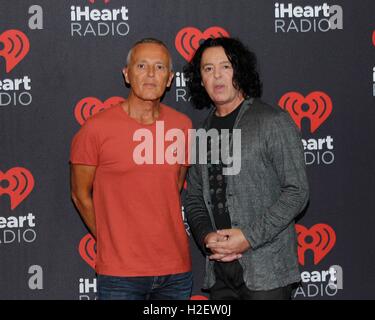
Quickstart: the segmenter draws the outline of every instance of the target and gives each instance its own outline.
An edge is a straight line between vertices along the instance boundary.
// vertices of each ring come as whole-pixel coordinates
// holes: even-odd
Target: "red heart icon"
[[[6,64],[6,73],[9,73],[16,65],[22,61],[30,49],[30,44],[28,39],[26,35],[21,31],[12,29],[13,30],[8,30],[4,32],[0,35],[0,41],[4,46],[0,52],[0,56],[4,57]]]
[[[334,246],[336,242],[336,234],[334,230],[329,225],[325,224],[317,224],[312,227],[308,229],[302,225],[296,224],[296,228],[298,243],[298,253],[299,263],[304,266],[305,262],[305,252],[310,249],[314,254],[314,265],[316,265],[331,251]],[[306,241],[309,237],[310,241]]]
[[[83,125],[89,117],[110,107],[124,101],[124,98],[115,96],[107,99],[104,103],[98,99],[94,97],[87,97],[80,100],[77,104],[74,111],[75,117],[79,124]]]
[[[207,300],[209,299],[205,296],[201,295],[193,295],[195,296],[191,296],[190,299],[191,300]]]
[[[94,238],[93,238],[91,234],[86,234],[81,240],[79,244],[79,252],[84,261],[90,265],[94,270],[95,268],[96,254],[96,242]]]
[[[3,194],[7,194],[10,196],[11,206],[11,210],[13,210],[30,194],[34,187],[34,179],[31,173],[26,168],[16,167],[9,170],[5,173],[0,170],[0,182],[5,181],[9,184],[5,187],[0,187],[0,196]]]
[[[180,30],[177,35],[175,39],[175,45],[177,50],[182,56],[185,60],[190,61],[200,44],[200,41],[206,39],[210,38],[225,37],[229,37],[229,33],[224,29],[218,26],[214,26],[207,29],[202,33],[199,29],[192,27],[186,27]]]
[[[289,112],[289,113],[296,124],[301,130],[301,122],[304,117],[310,119],[311,129],[310,127],[311,134],[318,128],[322,125],[332,112],[332,102],[330,98],[325,92],[315,91],[304,97],[300,93],[296,92],[289,92],[283,95],[279,101],[279,106]],[[308,105],[308,109],[303,111],[303,107],[304,103]]]

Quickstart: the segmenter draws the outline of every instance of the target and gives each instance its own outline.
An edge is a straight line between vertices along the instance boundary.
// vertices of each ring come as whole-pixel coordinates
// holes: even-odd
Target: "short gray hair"
[[[155,38],[144,38],[133,44],[133,45],[129,51],[126,60],[126,66],[128,66],[130,62],[133,51],[133,50],[137,45],[147,43],[152,43],[160,45],[164,47],[167,51],[169,55],[170,64],[169,67],[171,72],[173,69],[173,64],[171,55],[168,48],[163,41],[160,40]]]

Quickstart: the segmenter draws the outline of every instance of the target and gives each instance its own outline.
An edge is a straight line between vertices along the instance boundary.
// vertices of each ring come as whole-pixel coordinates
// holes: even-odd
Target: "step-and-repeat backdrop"
[[[264,86],[264,100],[288,111],[302,133],[311,194],[309,207],[297,220],[298,250],[302,281],[294,294],[295,299],[353,299],[375,298],[375,248],[374,244],[375,206],[374,122],[375,118],[375,2],[371,0],[292,0],[288,1],[260,0],[171,1],[167,0],[0,0],[0,299],[94,299],[96,290],[94,266],[95,244],[71,202],[69,180],[69,152],[71,139],[88,117],[129,95],[121,73],[130,46],[142,37],[156,37],[164,41],[170,49],[174,62],[175,79],[163,102],[188,115],[196,127],[201,124],[208,111],[196,111],[190,103],[182,67],[203,39],[225,35],[239,38],[257,53]],[[191,237],[195,281],[193,295],[200,297],[204,260]],[[191,236],[187,223],[186,231]]]

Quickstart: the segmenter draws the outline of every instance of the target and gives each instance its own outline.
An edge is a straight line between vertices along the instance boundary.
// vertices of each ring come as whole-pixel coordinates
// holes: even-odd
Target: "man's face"
[[[220,46],[218,47],[212,47],[208,48],[203,52],[200,69],[202,81],[202,84],[206,90],[208,95],[216,106],[229,105],[227,104],[237,103],[242,96],[241,92],[233,86],[233,68],[231,63],[225,53],[224,48]]]
[[[170,69],[170,57],[168,51],[164,46],[154,43],[142,43],[133,48],[133,49],[130,61],[127,67],[123,70],[126,82],[130,84],[132,93],[140,99],[147,101],[156,101],[160,99],[164,93],[166,88],[170,86],[173,76],[173,74]]]

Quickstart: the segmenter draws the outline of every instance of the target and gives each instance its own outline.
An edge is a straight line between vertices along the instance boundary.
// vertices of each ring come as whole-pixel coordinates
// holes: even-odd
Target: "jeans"
[[[128,277],[122,277],[102,275],[98,274],[97,279],[98,294],[97,298],[100,300],[185,300],[190,299],[192,287],[192,272],[160,276]]]

